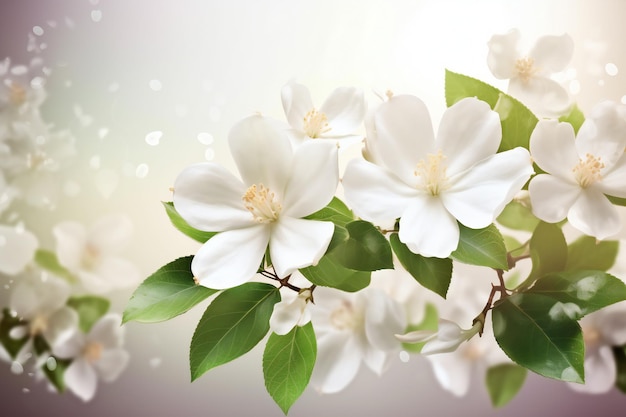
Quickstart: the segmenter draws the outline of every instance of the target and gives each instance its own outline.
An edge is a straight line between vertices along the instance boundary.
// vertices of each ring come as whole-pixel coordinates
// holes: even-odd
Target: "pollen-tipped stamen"
[[[602,162],[600,157],[596,157],[588,153],[583,161],[581,158],[579,162],[573,169],[574,175],[577,181],[582,188],[586,188],[595,182],[602,180],[601,170],[605,168],[605,164]]]
[[[253,216],[255,222],[262,223],[269,223],[277,220],[282,208],[274,192],[271,191],[262,184],[254,184],[248,188],[242,198],[245,207]]]
[[[319,112],[315,109],[311,109],[305,116],[303,121],[303,125],[304,131],[309,137],[314,138],[318,138],[332,129],[329,126],[326,114],[322,112]]]

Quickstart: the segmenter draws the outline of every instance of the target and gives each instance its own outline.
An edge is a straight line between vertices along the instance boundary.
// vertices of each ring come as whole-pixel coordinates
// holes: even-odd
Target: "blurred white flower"
[[[56,252],[60,264],[78,277],[87,291],[100,294],[114,290],[135,285],[141,276],[135,265],[126,259],[120,258],[117,254],[123,251],[129,242],[133,231],[133,225],[130,219],[124,215],[109,215],[99,219],[87,230],[82,224],[72,221],[61,222],[52,229],[56,242]]]
[[[486,103],[473,98],[463,99],[447,109],[442,118],[436,139],[433,132],[429,114],[423,102],[415,96],[392,96],[373,113],[374,121],[366,125],[375,128],[376,146],[369,150],[376,153],[377,165],[361,159],[355,159],[349,162],[342,182],[347,200],[358,216],[373,222],[383,222],[400,218],[399,238],[413,252],[424,256],[446,258],[458,247],[459,229],[457,221],[470,228],[479,229],[490,225],[514,195],[524,184],[533,172],[530,156],[527,150],[520,147],[496,154],[501,140],[500,118]]]
[[[499,79],[509,79],[508,93],[529,107],[537,116],[556,118],[568,112],[572,103],[566,90],[558,83],[550,78],[551,74],[563,71],[572,59],[574,45],[570,36],[566,34],[559,36],[544,36],[538,39],[527,55],[523,55],[518,48],[520,33],[516,28],[505,34],[494,35],[488,43],[489,51],[487,61],[489,67],[494,76]]]
[[[596,106],[580,128],[576,136],[570,123],[560,123],[556,121],[540,121],[532,133],[530,140],[530,148],[533,159],[546,174],[539,174],[530,181],[529,188],[533,214],[544,221],[554,223],[567,218],[573,227],[588,235],[601,240],[611,236],[621,229],[621,221],[620,214],[605,195],[626,198],[626,108],[611,102],[603,102]]]
[[[366,105],[362,91],[355,88],[345,87],[335,89],[319,109],[315,108],[308,88],[301,84],[290,82],[282,88],[281,97],[284,111],[293,134],[299,141],[309,138],[316,139],[337,139],[354,137],[356,131],[363,120],[366,110]]]
[[[427,355],[453,352],[464,342],[468,341],[482,330],[483,325],[480,321],[476,321],[470,329],[463,329],[456,323],[452,321],[444,319],[439,319],[438,327],[438,331],[422,330],[414,331],[404,334],[395,336],[402,342],[407,343],[415,343],[426,342],[420,352],[422,354]]]
[[[90,401],[96,392],[98,379],[108,382],[115,380],[127,366],[129,359],[129,353],[122,348],[123,344],[124,328],[120,326],[121,319],[118,315],[110,314],[105,316],[95,323],[87,335],[76,329],[70,338],[53,346],[53,353],[56,357],[73,360],[64,373],[64,381],[68,389],[84,401]]]
[[[334,195],[338,182],[337,148],[331,143],[305,142],[294,151],[285,133],[275,128],[273,123],[261,116],[256,115],[243,120],[233,127],[229,135],[229,145],[241,177],[241,181],[220,165],[212,163],[192,165],[181,172],[175,182],[173,200],[176,210],[191,226],[204,231],[220,232],[204,244],[193,259],[192,271],[201,284],[210,288],[223,289],[239,285],[249,280],[255,275],[269,244],[272,264],[279,277],[283,278],[300,268],[316,264],[326,251],[334,231],[332,222],[302,219],[327,205]]]
[[[35,252],[38,247],[38,240],[36,236],[30,232],[14,226],[0,225],[0,273],[11,275],[15,275],[24,270],[25,267],[33,260]]]
[[[290,332],[296,326],[303,326],[310,322],[311,318],[311,314],[308,307],[312,299],[312,292],[308,287],[297,293],[289,289],[285,289],[282,293],[282,297],[281,301],[275,304],[269,322],[270,330],[279,335],[284,335]]]

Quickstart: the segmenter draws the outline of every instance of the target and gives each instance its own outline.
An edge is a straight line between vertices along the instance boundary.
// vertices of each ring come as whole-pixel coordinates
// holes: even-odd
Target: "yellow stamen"
[[[81,261],[81,266],[88,270],[92,270],[98,263],[100,259],[100,252],[92,243],[87,243],[83,252],[83,255]]]
[[[101,344],[96,342],[89,342],[85,347],[83,351],[83,356],[88,362],[93,363],[97,361],[101,358],[102,354],[103,348]]]
[[[573,168],[573,171],[576,179],[582,188],[586,188],[595,182],[602,179],[601,170],[605,168],[605,164],[601,162],[601,157],[596,157],[590,154],[586,154],[586,159],[584,160],[580,159],[579,163]]]
[[[32,337],[36,336],[42,333],[47,329],[48,325],[47,319],[41,315],[37,315],[31,320],[29,328],[29,332]]]
[[[354,329],[357,325],[359,321],[356,313],[351,303],[347,301],[343,301],[340,306],[333,310],[330,315],[330,322],[335,328],[339,330],[343,330]]]
[[[440,149],[437,154],[427,154],[427,161],[420,160],[413,174],[421,179],[421,184],[418,185],[419,188],[430,193],[431,195],[436,196],[449,187],[449,182],[446,173],[447,166],[446,166],[444,161],[446,158]]]
[[[534,64],[534,59],[529,57],[525,58],[521,58],[517,60],[515,64],[515,68],[518,74],[518,76],[525,84],[540,70]]]
[[[304,131],[309,137],[313,138],[317,138],[331,130],[328,124],[327,117],[325,113],[312,109],[305,116],[303,121]]]
[[[9,91],[9,98],[13,105],[18,106],[22,105],[26,100],[26,91],[20,84],[13,82],[8,83]]]
[[[262,184],[255,184],[248,188],[242,198],[243,199],[245,208],[252,213],[254,220],[259,223],[270,223],[277,220],[282,208],[280,204],[277,200],[276,195]]]

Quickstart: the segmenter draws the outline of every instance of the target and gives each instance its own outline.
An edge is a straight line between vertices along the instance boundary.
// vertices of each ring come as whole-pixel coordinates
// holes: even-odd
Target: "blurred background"
[[[233,167],[226,144],[227,132],[235,122],[255,112],[283,119],[279,89],[291,78],[308,86],[318,106],[336,86],[354,86],[364,89],[368,101],[376,100],[375,92],[413,93],[424,99],[436,126],[445,106],[443,85],[444,68],[470,75],[505,90],[506,85],[493,78],[486,65],[487,42],[492,35],[517,27],[530,46],[539,35],[569,33],[576,43],[573,61],[561,79],[584,112],[603,99],[626,102],[625,2],[619,0],[557,1],[330,1],[275,0],[271,1],[57,0],[53,2],[26,0],[0,2],[0,58],[9,57],[13,63],[27,64],[34,55],[41,56],[49,77],[43,117],[60,129],[69,129],[76,138],[77,155],[63,171],[63,196],[52,211],[20,209],[44,248],[54,248],[50,228],[61,220],[76,220],[88,224],[108,213],[127,213],[133,220],[136,234],[124,255],[139,267],[144,277],[177,257],[195,253],[199,245],[173,229],[159,202],[172,200],[169,188],[180,171],[189,164],[209,160]],[[265,390],[261,366],[262,345],[238,360],[217,368],[190,384],[188,350],[193,330],[205,307],[201,304],[186,314],[161,324],[126,324],[126,345],[132,357],[128,368],[114,384],[100,384],[95,398],[86,404],[70,394],[55,395],[27,374],[13,375],[8,365],[0,362],[0,409],[5,416],[59,415],[72,416],[197,416],[282,415]],[[310,386],[291,409],[290,416],[392,415],[549,416],[625,415],[626,397],[614,390],[601,396],[576,394],[564,384],[531,374],[519,395],[505,408],[493,411],[481,377],[477,375],[468,395],[462,399],[440,389],[427,361],[414,355],[407,364],[397,359],[381,378],[362,368],[356,381],[340,394],[321,396]],[[121,313],[134,287],[114,293],[112,309]],[[5,302],[11,284],[0,282],[0,301]]]

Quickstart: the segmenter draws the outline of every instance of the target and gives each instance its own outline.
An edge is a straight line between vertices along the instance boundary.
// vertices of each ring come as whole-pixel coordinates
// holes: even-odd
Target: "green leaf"
[[[110,304],[110,300],[96,296],[83,296],[81,297],[72,297],[67,301],[67,305],[72,308],[78,313],[79,319],[79,327],[84,333],[88,333],[92,326],[109,310]]]
[[[334,232],[328,247],[327,249],[327,253],[332,251],[336,247],[345,243],[349,238],[349,234],[345,227],[340,226],[336,224],[334,226]]]
[[[317,353],[317,342],[311,322],[302,327],[296,326],[287,335],[270,334],[263,356],[263,370],[266,390],[286,415],[290,408],[300,396],[308,384],[314,367]]]
[[[68,359],[62,359],[51,356],[50,357],[41,367],[41,368],[51,384],[55,387],[57,391],[61,393],[65,392],[66,386],[65,387],[64,375],[72,360]]]
[[[436,331],[438,328],[438,321],[439,317],[437,309],[434,305],[428,303],[425,308],[424,319],[418,324],[409,324],[405,330],[405,333],[421,330],[431,330]],[[427,342],[421,342],[419,343],[402,343],[402,349],[408,352],[419,353],[425,344]]]
[[[585,121],[585,117],[583,113],[575,103],[568,115],[562,116],[559,119],[560,122],[566,122],[571,124],[574,129],[575,133],[577,134],[580,127]]]
[[[312,283],[316,285],[336,288],[344,291],[353,292],[360,290],[366,287],[370,284],[371,276],[371,272],[367,271],[358,271],[347,268],[341,265],[334,255],[334,252],[330,252],[322,257],[317,265],[300,269],[300,272]]]
[[[524,384],[527,372],[525,368],[512,364],[501,364],[488,369],[486,376],[486,384],[491,400],[493,406],[497,408],[504,406],[515,397]]]
[[[613,350],[616,361],[617,369],[616,387],[625,394],[626,392],[626,346],[620,347],[614,347]]]
[[[15,358],[20,349],[25,345],[29,338],[28,334],[19,339],[14,339],[10,336],[10,332],[14,327],[27,325],[27,323],[18,317],[11,315],[9,309],[4,308],[2,318],[0,321],[0,343],[9,354],[11,358]]]
[[[619,242],[615,241],[598,241],[594,238],[589,236],[583,236],[569,245],[568,250],[567,262],[565,269],[570,271],[577,270],[590,270],[592,269],[605,271],[612,267],[617,257],[619,246]]]
[[[529,293],[546,295],[561,303],[561,308],[573,318],[577,320],[590,313],[620,301],[626,300],[626,284],[619,279],[603,271],[590,270],[588,271],[580,271],[562,272],[548,275],[537,280],[534,286],[527,291]]]
[[[336,225],[343,226],[355,220],[354,214],[341,200],[335,196],[327,206],[316,212],[304,218],[309,219],[327,221],[332,221]]]
[[[532,263],[532,269],[529,276],[522,286],[528,286],[538,278],[551,273],[563,271],[567,265],[568,250],[565,238],[560,228],[555,224],[540,222],[536,228],[529,242],[529,247]]]
[[[344,242],[334,248],[333,252],[335,259],[339,261],[344,267],[355,270],[362,271],[373,271],[383,269],[393,269],[393,262],[391,250],[389,243],[381,233],[372,223],[366,221],[358,220],[349,223],[345,226],[349,234],[349,238]]]
[[[510,229],[517,230],[534,231],[540,220],[534,216],[529,208],[522,204],[514,200],[507,204],[502,212],[497,218],[497,222]]]
[[[493,110],[499,112],[502,128],[502,139],[498,152],[512,149],[520,146],[528,149],[530,136],[538,120],[536,116],[525,106],[521,102],[490,85],[471,77],[446,70],[445,77],[445,92],[447,107],[466,97],[475,97],[488,103]]]
[[[459,243],[457,248],[451,255],[452,258],[461,262],[473,265],[485,266],[497,269],[508,270],[507,251],[502,236],[496,226],[492,224],[486,228],[482,229],[471,229],[459,223],[460,233]]]
[[[498,343],[505,353],[516,363],[543,376],[566,381],[583,383],[584,379],[584,344],[581,330],[577,322],[564,313],[559,306],[559,302],[550,297],[540,294],[527,294],[519,293],[508,297],[496,303],[492,311],[494,334]]]
[[[175,227],[184,234],[199,242],[204,243],[214,236],[218,232],[212,232],[202,231],[194,228],[188,224],[186,220],[184,220],[176,210],[172,202],[162,202],[163,205],[170,220]]]
[[[162,267],[145,280],[135,291],[128,303],[123,315],[123,323],[133,320],[146,323],[164,321],[184,313],[217,291],[195,284],[191,270],[192,255],[178,259]]]
[[[211,369],[235,359],[248,352],[263,339],[269,329],[269,319],[272,313],[274,304],[281,300],[278,288],[266,283],[250,282],[224,291],[216,297],[208,307],[199,322],[192,338],[190,350],[190,368],[192,381]]]
[[[405,244],[401,242],[397,233],[393,233],[390,237],[390,243],[392,248],[398,259],[403,266],[421,285],[445,298],[451,280],[452,272],[452,260],[449,258],[432,258],[426,257],[413,253]]]
[[[611,202],[612,204],[620,206],[626,206],[626,198],[622,198],[610,196],[607,195],[607,197]]]
[[[71,283],[77,282],[76,278],[72,273],[59,263],[58,259],[55,253],[47,250],[42,249],[38,249],[35,253],[34,260],[37,265],[43,269],[49,272],[58,277],[66,280]]]

